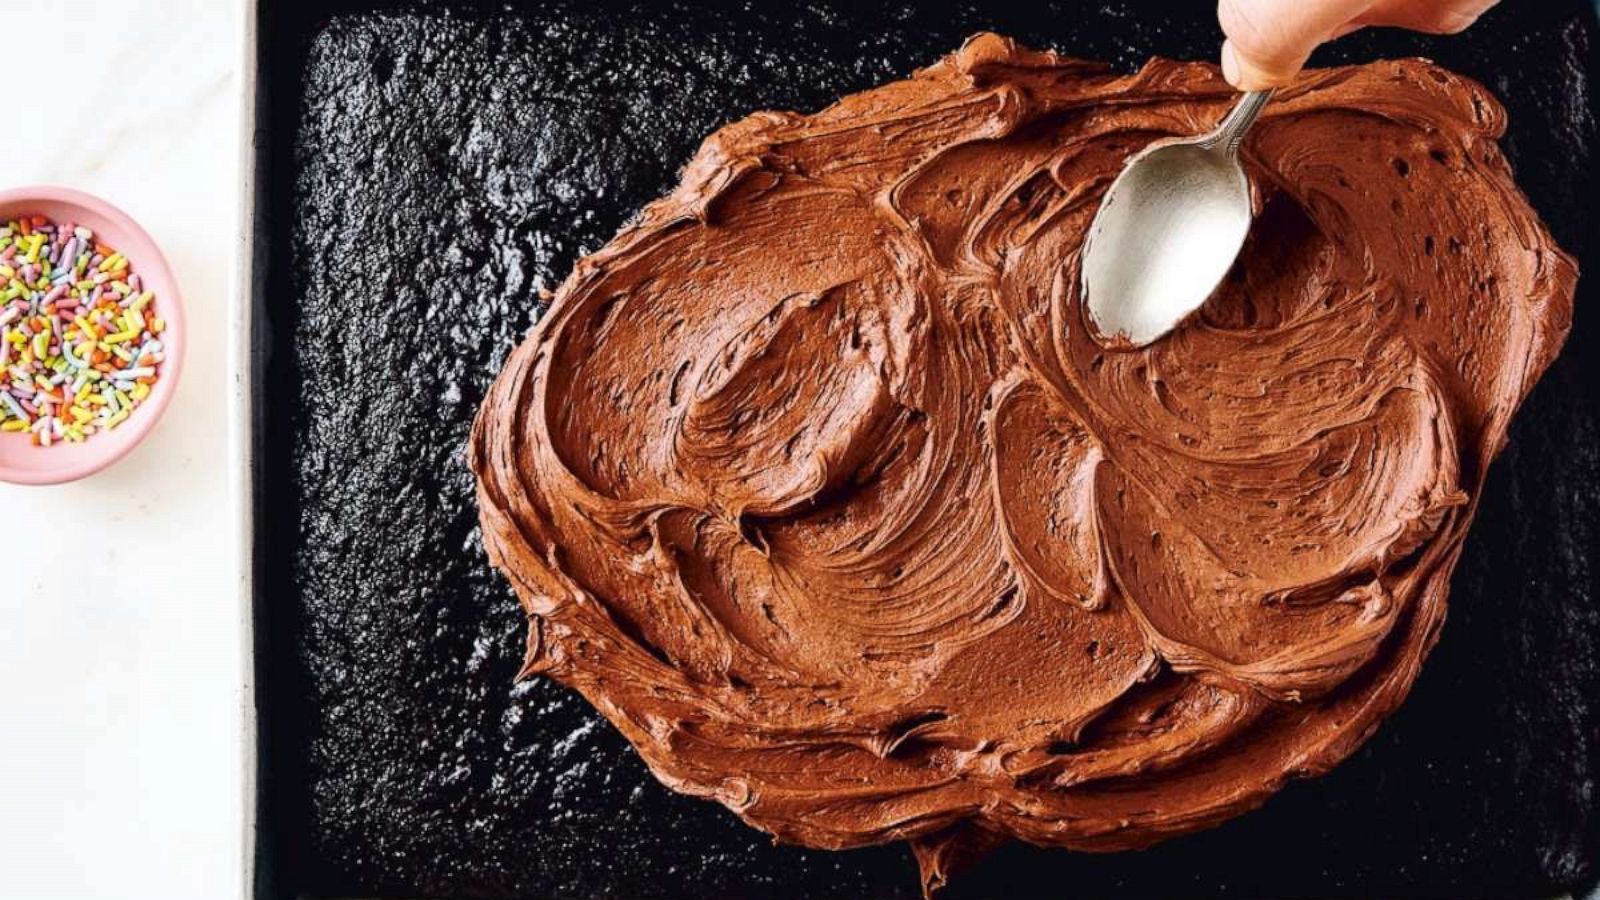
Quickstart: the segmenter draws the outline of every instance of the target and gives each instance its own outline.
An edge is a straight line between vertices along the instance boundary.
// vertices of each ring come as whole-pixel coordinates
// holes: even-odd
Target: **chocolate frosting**
[[[1142,351],[1097,344],[1080,309],[1077,251],[1100,196],[1128,154],[1155,139],[1207,130],[1234,97],[1213,66],[1155,60],[1130,77],[983,34],[915,77],[852,96],[815,115],[759,112],[708,137],[676,188],[575,268],[536,330],[512,355],[479,412],[471,447],[487,551],[517,589],[530,623],[525,669],[576,687],[623,732],[667,786],[718,801],[779,839],[832,849],[910,838],[931,890],[962,851],[1008,837],[1087,850],[1124,850],[1211,825],[1259,804],[1290,777],[1321,773],[1349,754],[1404,697],[1443,621],[1447,584],[1490,459],[1503,446],[1510,416],[1567,335],[1576,271],[1517,190],[1496,144],[1505,114],[1481,86],[1418,59],[1308,72],[1277,96],[1242,149],[1260,204],[1249,245],[1221,290],[1173,335]]]

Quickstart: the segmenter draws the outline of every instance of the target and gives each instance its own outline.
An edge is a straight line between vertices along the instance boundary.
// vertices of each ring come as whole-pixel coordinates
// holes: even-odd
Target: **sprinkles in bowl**
[[[93,230],[71,222],[56,223],[43,216],[19,216],[0,227],[0,440],[28,438],[36,446],[81,442],[119,426],[147,399],[160,376],[166,348],[160,338],[166,324],[157,311],[154,293],[146,288],[131,262],[114,248],[98,242]]]

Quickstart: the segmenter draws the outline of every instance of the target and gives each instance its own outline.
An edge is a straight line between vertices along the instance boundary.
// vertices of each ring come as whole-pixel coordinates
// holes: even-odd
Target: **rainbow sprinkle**
[[[155,311],[155,298],[121,252],[97,242],[92,230],[72,223],[57,225],[41,215],[12,220],[0,228],[0,439],[28,436],[35,446],[80,442],[97,433],[116,428],[149,396],[166,355],[160,336],[166,325]]]

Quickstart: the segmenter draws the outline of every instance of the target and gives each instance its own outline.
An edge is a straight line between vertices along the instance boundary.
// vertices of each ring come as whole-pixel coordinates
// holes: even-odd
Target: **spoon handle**
[[[1204,142],[1208,147],[1220,147],[1227,156],[1235,156],[1239,145],[1248,130],[1256,120],[1262,109],[1271,98],[1275,90],[1268,90],[1245,92]]]

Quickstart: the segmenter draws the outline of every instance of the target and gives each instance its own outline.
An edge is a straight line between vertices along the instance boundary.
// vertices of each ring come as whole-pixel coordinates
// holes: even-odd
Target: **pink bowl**
[[[167,406],[177,386],[184,359],[186,328],[184,308],[177,283],[165,258],[151,237],[130,217],[104,200],[74,189],[49,186],[34,186],[0,191],[0,225],[25,215],[42,215],[57,223],[71,221],[93,230],[97,241],[115,248],[130,260],[133,271],[140,274],[146,290],[155,292],[154,307],[167,324],[161,338],[166,356],[149,396],[118,428],[94,434],[79,444],[59,443],[49,447],[35,447],[25,434],[0,433],[0,481],[22,484],[57,484],[87,477],[121,459],[148,435]]]

